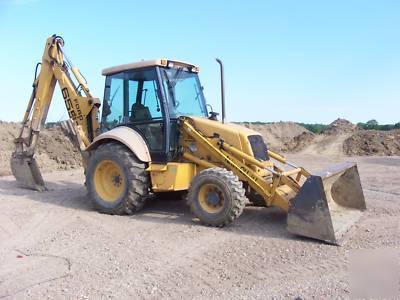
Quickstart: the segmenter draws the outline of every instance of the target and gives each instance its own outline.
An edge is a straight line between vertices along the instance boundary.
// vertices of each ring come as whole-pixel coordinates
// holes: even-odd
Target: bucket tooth
[[[14,153],[11,158],[11,170],[19,185],[25,188],[31,189],[39,191],[43,191],[47,190],[44,183],[42,176],[36,161],[33,157],[29,157],[22,155]]]
[[[352,163],[344,163],[333,167],[326,171],[310,176],[303,185],[299,192],[291,202],[288,213],[287,222],[287,227],[288,231],[294,234],[325,241],[329,243],[340,245],[343,238],[352,225],[358,221],[366,207],[365,200],[362,189],[359,175],[356,164]]]

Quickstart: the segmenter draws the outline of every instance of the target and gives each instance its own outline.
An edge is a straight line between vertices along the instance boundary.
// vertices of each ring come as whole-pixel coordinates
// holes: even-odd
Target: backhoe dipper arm
[[[11,160],[11,167],[14,175],[21,184],[27,187],[40,190],[44,189],[43,181],[36,163],[33,158],[40,131],[44,126],[52,99],[56,83],[58,82],[62,93],[69,117],[73,122],[73,128],[76,135],[77,145],[81,152],[85,149],[96,136],[99,128],[98,119],[98,110],[100,106],[100,100],[92,96],[85,80],[79,71],[79,69],[72,65],[63,52],[64,41],[60,36],[53,35],[46,40],[45,48],[42,58],[41,66],[39,75],[34,79],[33,86],[33,90],[22,123],[22,127],[18,136],[15,141],[16,147]],[[73,74],[77,82],[77,87],[72,79],[69,70]]]

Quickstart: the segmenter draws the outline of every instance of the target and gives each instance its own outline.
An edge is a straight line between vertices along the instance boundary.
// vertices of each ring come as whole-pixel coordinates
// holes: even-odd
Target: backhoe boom
[[[74,143],[82,153],[98,133],[98,110],[100,106],[100,101],[92,96],[86,82],[80,73],[78,68],[72,65],[63,52],[64,41],[61,37],[54,35],[46,40],[45,48],[42,58],[41,66],[39,75],[34,79],[33,86],[33,90],[22,122],[22,126],[19,135],[15,141],[16,147],[11,159],[11,168],[14,175],[19,183],[26,187],[38,190],[45,190],[44,183],[34,158],[35,148],[38,140],[39,134],[45,123],[50,105],[52,100],[55,87],[57,82],[59,84],[68,114],[70,118],[73,122],[72,126],[76,134]],[[77,82],[77,86],[72,79],[69,71],[70,69]]]

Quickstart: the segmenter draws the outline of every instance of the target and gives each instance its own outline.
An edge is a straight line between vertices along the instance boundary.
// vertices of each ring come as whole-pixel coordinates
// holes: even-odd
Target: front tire
[[[96,210],[102,213],[120,215],[132,214],[140,209],[144,206],[149,190],[149,177],[145,169],[145,164],[141,163],[136,157],[128,148],[121,144],[116,142],[110,142],[99,146],[89,157],[86,173],[86,184],[89,197]]]
[[[229,224],[234,220],[241,215],[245,206],[246,198],[242,183],[234,173],[222,168],[211,168],[202,171],[193,178],[188,195],[188,201],[194,215],[204,224],[217,227],[222,227]]]

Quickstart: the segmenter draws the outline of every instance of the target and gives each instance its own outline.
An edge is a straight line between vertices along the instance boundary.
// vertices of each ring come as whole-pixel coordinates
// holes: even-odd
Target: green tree
[[[374,119],[367,121],[365,125],[366,125],[366,129],[378,129],[379,125],[379,123]]]

